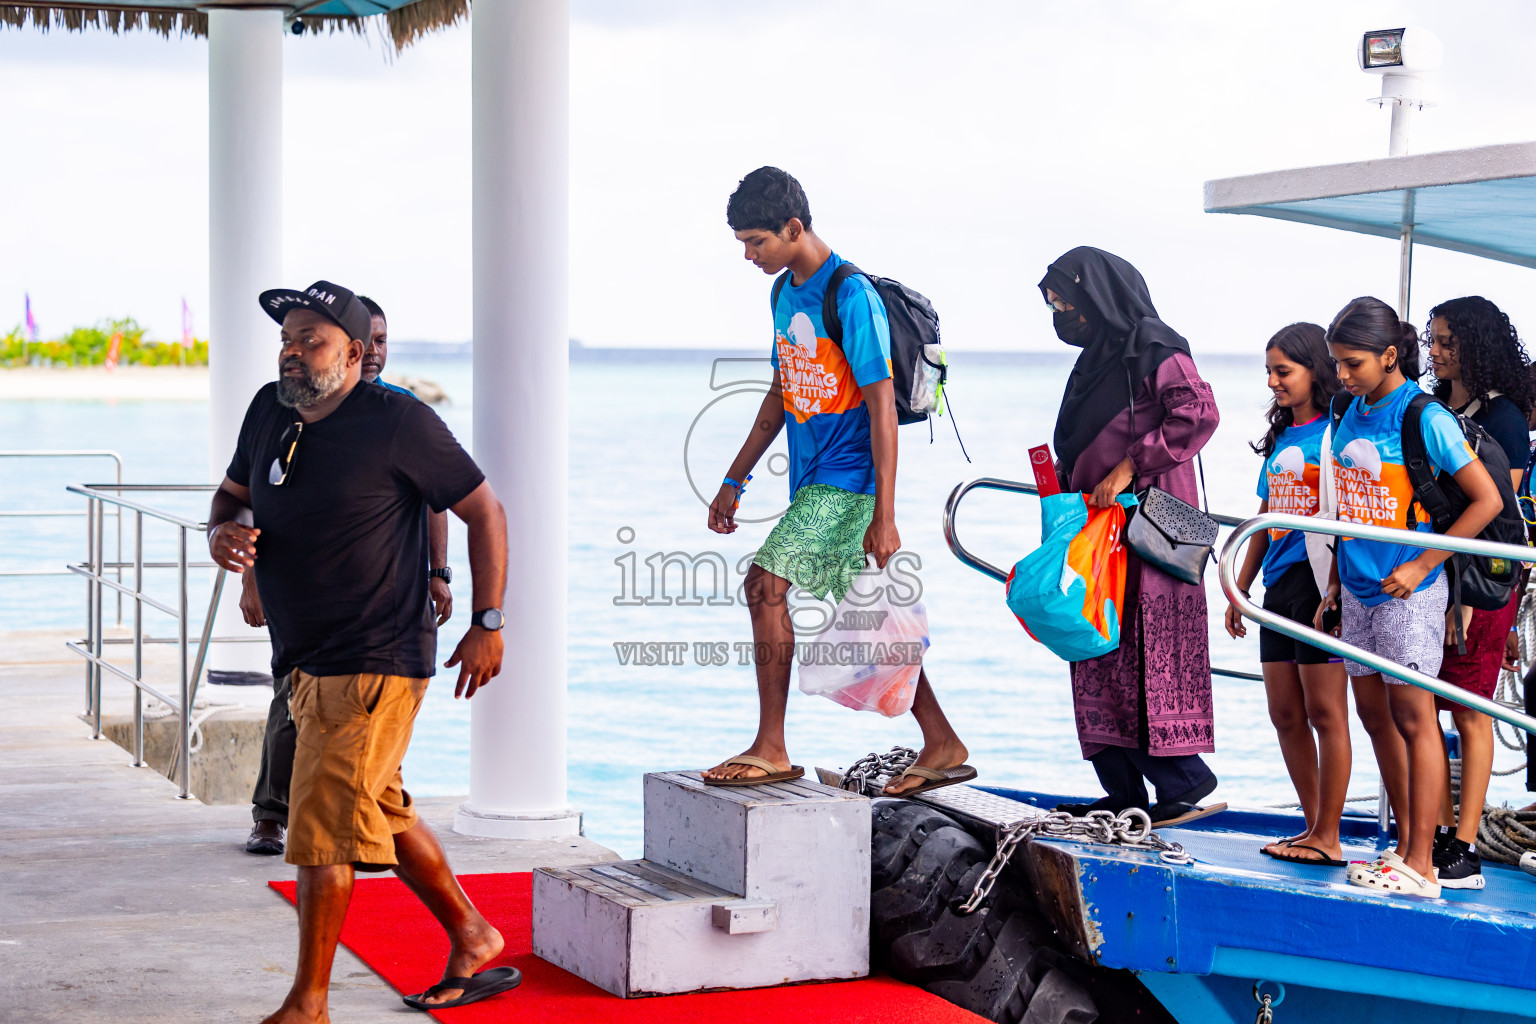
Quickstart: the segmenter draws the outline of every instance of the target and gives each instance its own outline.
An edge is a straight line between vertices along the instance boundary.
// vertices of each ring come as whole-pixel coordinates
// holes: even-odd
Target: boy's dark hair
[[[798,219],[806,230],[811,229],[811,215],[807,198],[801,185],[793,176],[776,167],[765,166],[752,171],[742,179],[728,200],[727,221],[732,231],[763,230],[778,233],[792,217]]]
[[[377,302],[366,296],[359,295],[358,299],[368,310],[371,316],[376,316],[387,320],[383,310]]]
[[[1281,329],[1267,342],[1266,349],[1278,349],[1289,360],[1312,372],[1312,383],[1310,397],[1315,413],[1328,414],[1332,397],[1342,389],[1326,346],[1326,333],[1322,327],[1313,323],[1298,322]],[[1265,436],[1249,446],[1257,453],[1267,457],[1273,454],[1279,434],[1294,424],[1294,416],[1291,408],[1281,408],[1275,399],[1268,410],[1269,426]]]
[[[1442,302],[1430,311],[1429,320],[1443,316],[1452,334],[1459,359],[1463,385],[1472,398],[1487,401],[1490,392],[1497,389],[1516,404],[1528,419],[1536,405],[1536,383],[1532,380],[1527,355],[1515,329],[1508,317],[1497,305],[1482,296],[1467,296]],[[1436,380],[1434,394],[1448,404],[1451,382]]]
[[[1334,319],[1326,334],[1327,343],[1380,355],[1390,347],[1397,347],[1397,360],[1393,368],[1400,368],[1407,379],[1417,381],[1421,376],[1419,336],[1415,328],[1399,319],[1397,313],[1383,301],[1374,297],[1367,296],[1354,299],[1344,307]]]

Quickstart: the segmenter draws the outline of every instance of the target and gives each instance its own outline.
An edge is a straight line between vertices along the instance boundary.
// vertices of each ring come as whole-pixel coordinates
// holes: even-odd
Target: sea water
[[[788,500],[782,437],[758,467],[742,501],[734,535],[710,533],[705,512],[762,399],[768,364],[747,354],[577,352],[570,373],[568,772],[571,804],[583,811],[587,835],[629,857],[641,849],[641,775],[647,771],[709,767],[750,744],[756,721],[755,670],[740,655],[751,633],[739,586],[747,564]],[[1087,795],[1100,792],[1076,742],[1066,666],[1025,634],[1004,604],[1002,585],[959,563],[944,544],[941,513],[955,483],[982,475],[1031,481],[1026,449],[1049,441],[1070,355],[957,355],[951,356],[950,415],[934,423],[901,428],[896,520],[928,613],[932,643],[924,662],[946,712],[967,744],[982,783]],[[133,482],[196,482],[206,479],[208,403],[18,401],[0,405],[0,448],[116,449]],[[1202,357],[1198,364],[1216,393],[1223,421],[1203,457],[1212,510],[1238,515],[1253,513],[1259,461],[1246,444],[1263,433],[1267,400],[1260,352],[1250,357]],[[1215,678],[1217,798],[1246,806],[1295,800],[1268,719],[1262,683]],[[914,720],[859,713],[792,690],[788,715],[789,750],[804,768],[846,766],[864,753],[920,743]],[[420,795],[463,794],[468,788],[469,705],[452,697],[453,673],[443,670],[429,689],[404,768],[407,787]],[[958,536],[979,557],[1006,569],[1039,543],[1037,499],[979,490],[964,500],[958,519]],[[83,585],[78,579],[0,578],[0,629],[84,627]],[[0,508],[80,509],[84,501],[63,492],[67,482],[111,480],[109,463],[44,464],[0,462]],[[58,517],[44,520],[0,519],[0,568],[50,566],[84,558],[84,520]],[[389,377],[422,376],[442,385],[451,401],[437,409],[462,442],[473,444],[469,359],[399,354],[389,362]],[[1257,627],[1241,642],[1226,637],[1214,565],[1207,574],[1212,661],[1218,666],[1257,671]],[[450,516],[457,610],[438,643],[442,662],[466,629],[471,595],[463,526]],[[1351,794],[1374,795],[1378,779],[1368,741],[1356,722]],[[154,495],[150,503],[203,518],[206,495]],[[174,559],[174,532],[150,526],[145,557]],[[1490,801],[1524,801],[1522,773],[1494,781]],[[513,622],[500,684],[520,678]],[[171,600],[175,573],[151,574],[150,592]],[[1524,755],[1499,747],[1496,768],[1514,767]],[[205,573],[195,576],[194,609],[208,586]],[[690,563],[696,594],[684,589],[684,562]],[[961,454],[951,423],[958,423],[971,463]],[[820,613],[805,606],[796,621],[810,624]],[[542,580],[513,580],[537,591]],[[194,535],[192,558],[204,554]]]

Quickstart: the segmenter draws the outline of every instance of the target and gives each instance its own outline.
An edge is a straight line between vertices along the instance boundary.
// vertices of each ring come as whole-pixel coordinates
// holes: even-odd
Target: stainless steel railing
[[[41,450],[0,450],[0,459],[55,460],[111,459],[115,469],[115,484],[121,486],[123,477],[123,459],[120,453],[112,450]],[[32,519],[75,518],[89,516],[89,510],[43,508],[37,509],[23,508],[19,509],[0,509],[0,519]],[[0,569],[0,578],[71,576],[70,571],[57,563],[20,568]],[[116,551],[115,561],[104,563],[106,567],[112,568],[117,582],[122,583],[122,572],[125,567],[122,557],[123,527],[121,510],[113,510]],[[122,593],[116,595],[116,624],[122,625],[123,601]]]
[[[1513,707],[1479,696],[1450,683],[1396,663],[1303,624],[1265,609],[1241,593],[1236,586],[1237,554],[1244,541],[1262,531],[1272,529],[1292,530],[1344,538],[1371,540],[1448,552],[1503,558],[1513,561],[1536,562],[1536,548],[1430,533],[1271,512],[1242,522],[1228,539],[1220,555],[1219,577],[1224,593],[1242,615],[1266,627],[1474,709],[1530,733],[1536,733],[1536,719]]]
[[[1005,582],[1008,574],[967,549],[959,539],[957,529],[958,508],[962,500],[974,490],[993,490],[1017,494],[1038,495],[1037,484],[986,477],[960,483],[952,491],[946,503],[943,521],[944,538],[951,551],[960,562],[1000,582]],[[1212,667],[1212,675],[1262,682],[1261,674],[1217,667]],[[1218,524],[1228,527],[1239,527],[1244,521],[1235,517],[1211,514]]]
[[[188,533],[205,534],[206,525],[123,496],[121,492],[184,493],[212,493],[213,485],[118,484],[69,485],[67,491],[87,498],[88,555],[85,562],[68,564],[66,571],[87,581],[87,627],[85,640],[65,644],[86,660],[86,711],[92,722],[94,739],[102,737],[102,680],[105,672],[133,685],[134,705],[132,747],[134,767],[144,767],[144,696],[145,692],[171,707],[179,722],[174,767],[181,799],[191,798],[190,755],[192,736],[192,712],[210,644],[224,642],[264,642],[264,637],[212,637],[212,633],[227,571],[210,561],[188,559]],[[176,696],[171,696],[145,679],[143,645],[176,643],[179,653]],[[108,515],[131,513],[133,522],[133,560],[116,565],[104,561],[104,526]],[[198,639],[190,638],[190,569],[216,568],[207,610]],[[111,590],[133,605],[133,636],[105,638],[102,619],[103,594]],[[175,561],[148,561],[144,560],[145,519],[175,528],[177,556]],[[145,590],[145,569],[177,569],[175,606],[150,596]],[[175,637],[154,637],[144,633],[145,607],[175,619]],[[134,647],[132,672],[105,658],[105,647],[130,644]],[[132,586],[109,577],[109,571],[132,568]]]

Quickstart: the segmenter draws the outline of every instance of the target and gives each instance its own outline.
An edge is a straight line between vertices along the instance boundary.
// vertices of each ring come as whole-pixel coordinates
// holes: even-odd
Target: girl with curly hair
[[[1294,863],[1338,866],[1342,857],[1339,828],[1351,767],[1346,675],[1341,658],[1263,626],[1259,636],[1260,657],[1270,718],[1277,732],[1282,756],[1299,799],[1306,826],[1300,834],[1263,846],[1262,853]],[[1319,514],[1323,497],[1322,456],[1330,403],[1340,386],[1321,325],[1297,322],[1279,330],[1268,342],[1264,359],[1272,396],[1267,434],[1251,448],[1264,459],[1258,482],[1259,514],[1282,512],[1307,516]],[[1309,625],[1328,583],[1326,563],[1319,582],[1310,558],[1304,533],[1273,529],[1251,540],[1236,584],[1245,595],[1262,570],[1263,608]],[[1235,638],[1248,634],[1237,606],[1229,604],[1225,618],[1226,632]]]
[[[1526,353],[1508,316],[1483,296],[1468,296],[1443,302],[1431,310],[1428,334],[1436,397],[1483,427],[1508,456],[1514,485],[1518,491],[1529,451],[1527,423],[1536,405],[1536,385],[1530,375]],[[1485,885],[1475,842],[1491,774],[1494,744],[1491,718],[1485,714],[1439,697],[1436,711],[1449,710],[1462,743],[1462,778],[1459,821],[1446,786],[1432,858],[1441,884],[1445,887],[1479,889]],[[1486,698],[1494,696],[1523,588],[1517,588],[1507,606],[1495,611],[1467,609],[1472,617],[1465,624],[1465,653],[1458,653],[1449,625],[1439,677]]]

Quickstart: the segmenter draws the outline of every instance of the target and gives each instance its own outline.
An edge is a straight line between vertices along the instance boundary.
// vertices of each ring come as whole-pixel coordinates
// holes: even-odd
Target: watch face
[[[504,623],[503,613],[498,609],[489,609],[479,613],[479,622],[482,628],[492,631],[500,630]]]

